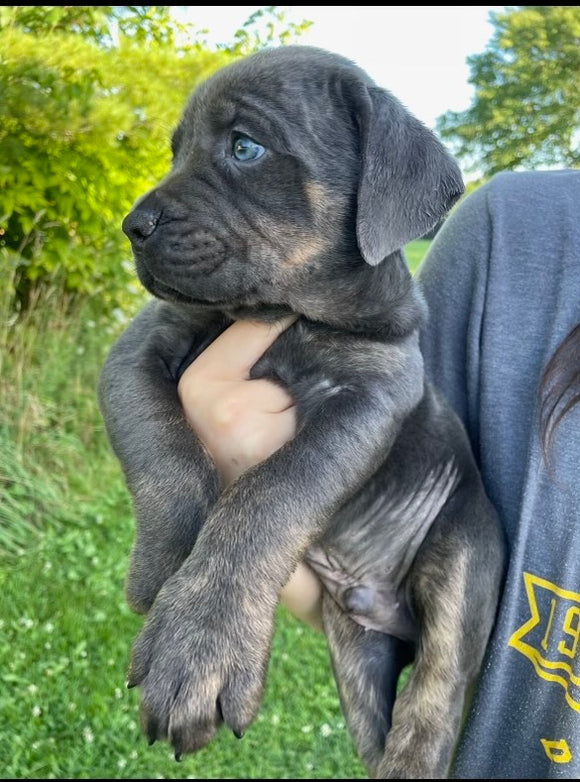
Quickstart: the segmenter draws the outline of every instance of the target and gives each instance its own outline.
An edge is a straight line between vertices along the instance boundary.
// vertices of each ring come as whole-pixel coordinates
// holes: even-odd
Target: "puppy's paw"
[[[134,644],[128,680],[129,686],[139,686],[142,692],[141,711],[142,726],[151,743],[156,740],[167,740],[174,748],[176,758],[200,749],[209,743],[224,722],[238,736],[242,735],[256,716],[262,699],[274,622],[274,610],[258,611],[254,602],[249,610],[242,610],[231,593],[215,592],[203,577],[192,584],[178,574],[167,581],[160,591],[143,630]]]
[[[411,759],[403,757],[398,759],[383,759],[379,765],[377,772],[373,776],[373,778],[380,779],[444,779],[445,777],[432,772],[431,769],[426,769],[421,761],[417,762]]]
[[[390,730],[388,734],[383,756],[373,777],[379,779],[446,779],[448,768],[451,758],[451,744],[444,728],[440,734],[418,726],[408,725],[406,730],[400,724]]]

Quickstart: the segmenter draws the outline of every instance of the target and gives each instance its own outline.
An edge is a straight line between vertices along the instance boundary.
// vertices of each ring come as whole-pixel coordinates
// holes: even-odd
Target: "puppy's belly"
[[[362,491],[333,518],[330,526],[318,544],[307,551],[305,561],[320,579],[324,587],[343,610],[351,619],[365,628],[389,634],[406,641],[415,641],[418,635],[417,621],[413,613],[409,590],[409,576],[416,554],[441,510],[457,485],[458,472],[453,460],[434,465],[422,478],[416,476],[403,485],[402,481],[378,480],[369,491]]]
[[[391,579],[387,576],[380,581],[372,573],[365,577],[358,574],[350,574],[340,567],[333,565],[327,553],[321,548],[313,548],[308,551],[305,561],[321,581],[324,587],[347,615],[355,622],[363,627],[392,635],[407,641],[415,641],[417,636],[416,622],[411,611],[409,602],[406,596],[404,586],[397,584],[395,579]]]

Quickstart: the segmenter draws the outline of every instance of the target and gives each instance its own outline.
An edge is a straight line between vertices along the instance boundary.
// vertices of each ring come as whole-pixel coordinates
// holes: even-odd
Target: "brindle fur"
[[[134,499],[138,527],[127,579],[128,602],[148,617],[133,647],[128,684],[140,686],[143,728],[150,738],[170,741],[178,757],[206,746],[223,723],[240,735],[255,718],[262,699],[279,593],[300,560],[307,560],[322,578],[324,624],[342,706],[360,755],[372,776],[383,778],[442,778],[447,774],[458,737],[466,692],[478,673],[493,621],[504,567],[504,543],[497,517],[485,494],[461,423],[424,375],[418,337],[426,313],[400,248],[436,225],[464,190],[458,167],[434,135],[354,64],[328,52],[300,46],[263,51],[219,71],[195,91],[173,136],[174,165],[165,179],[135,205],[122,226],[132,242],[139,278],[154,297],[113,346],[100,378],[100,400],[108,433]],[[185,421],[175,387],[186,366],[232,321],[243,317],[272,321],[291,312],[299,317],[253,368],[251,376],[268,378],[288,389],[299,410],[296,437],[223,491],[213,464]],[[232,156],[232,140],[239,131],[265,147],[262,157],[243,163]],[[398,673],[413,660],[407,687],[396,697]]]

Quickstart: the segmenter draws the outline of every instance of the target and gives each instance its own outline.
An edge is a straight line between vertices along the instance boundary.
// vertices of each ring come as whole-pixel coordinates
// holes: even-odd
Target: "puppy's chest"
[[[409,574],[416,555],[438,515],[458,484],[459,470],[451,453],[424,446],[421,426],[407,425],[399,434],[390,452],[377,462],[374,475],[335,514],[324,534],[306,553],[305,559],[337,603],[355,622],[365,628],[387,633],[408,641],[416,640],[417,624],[408,592]],[[366,384],[376,384],[386,392],[391,377],[389,364],[397,359],[395,348],[363,340],[335,338],[324,333],[298,340],[293,334],[284,335],[252,370],[252,377],[270,377],[289,390],[296,403],[303,421],[311,417],[332,397],[346,390],[363,399]],[[375,413],[370,409],[360,415],[372,417]],[[409,422],[420,415],[416,412],[410,414]]]
[[[274,344],[253,368],[251,372],[251,378],[266,378],[283,386],[291,395],[297,407],[299,418],[304,419],[310,417],[331,398],[347,390],[354,390],[359,386],[363,386],[370,365],[379,373],[382,356],[371,357],[374,347],[364,341],[356,341],[344,336],[325,332],[311,334],[302,327],[282,334]],[[368,362],[362,358],[369,353]]]

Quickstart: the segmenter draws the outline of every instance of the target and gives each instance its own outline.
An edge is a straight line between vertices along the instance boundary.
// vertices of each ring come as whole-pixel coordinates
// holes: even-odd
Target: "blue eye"
[[[239,134],[234,137],[232,147],[232,153],[233,157],[240,161],[251,161],[259,158],[265,153],[265,148],[247,136]]]

